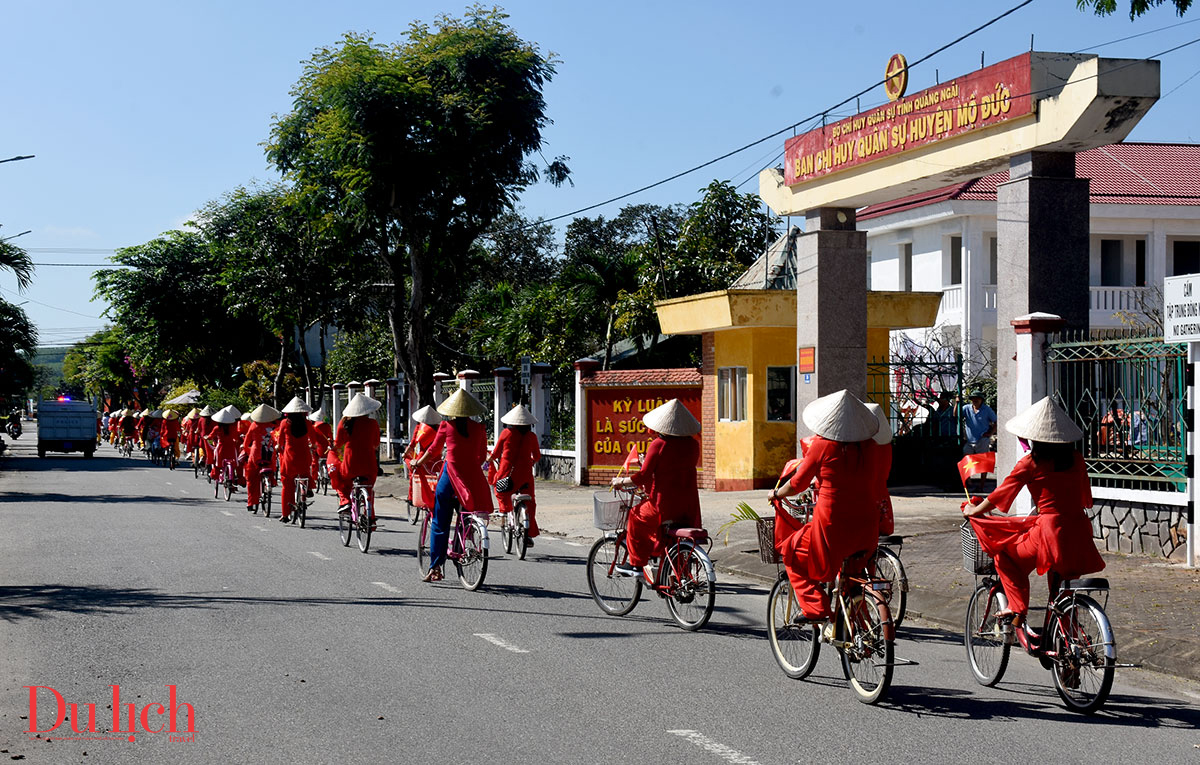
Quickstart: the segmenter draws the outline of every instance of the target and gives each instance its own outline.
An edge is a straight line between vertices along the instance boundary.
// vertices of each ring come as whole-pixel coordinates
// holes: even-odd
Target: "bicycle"
[[[327,496],[330,486],[330,481],[329,477],[328,466],[324,459],[320,459],[318,463],[317,491]]]
[[[272,464],[265,460],[260,462],[258,475],[260,500],[254,512],[256,514],[262,509],[264,517],[270,517],[273,500],[273,489],[275,482],[274,472]]]
[[[298,523],[301,528],[305,528],[308,503],[308,497],[309,477],[297,477],[294,479],[293,496],[293,504],[291,510],[290,522],[294,525]]]
[[[193,467],[194,478],[199,479],[201,470],[207,467],[202,457],[202,452],[200,447],[194,447],[191,453],[191,456]]]
[[[175,452],[175,446],[174,442],[171,442],[166,449],[167,455],[166,453],[167,466],[170,471],[175,471],[178,463],[178,458]]]
[[[878,546],[874,561],[874,570],[876,577],[890,582],[891,587],[884,592],[892,617],[895,629],[900,627],[906,614],[909,585],[905,569],[899,555],[904,541],[904,536],[894,535],[879,536]]]
[[[671,538],[657,567],[651,589],[661,598],[665,599],[672,619],[685,630],[695,631],[704,627],[711,617],[715,602],[716,575],[705,545],[711,550],[711,541],[706,529],[677,527],[665,523],[660,530]],[[617,487],[611,493],[599,492],[594,493],[594,525],[605,533],[591,547],[587,561],[587,575],[590,593],[597,604],[606,614],[621,616],[629,614],[639,601],[643,585],[643,575],[627,576],[616,571],[617,566],[628,563],[626,519],[638,499],[636,490]]]
[[[799,622],[802,612],[795,598],[786,571],[781,568],[768,598],[767,625],[769,643],[776,662],[789,678],[802,679],[812,672],[819,656],[821,643],[829,643],[838,651],[844,674],[860,702],[874,705],[887,693],[897,661],[894,655],[895,631],[885,595],[892,583],[869,573],[869,565],[874,558],[874,551],[862,551],[846,559],[834,581],[825,585],[831,601],[832,613],[822,624]],[[761,557],[765,562],[781,565],[781,557],[774,547],[775,517],[757,521]],[[811,519],[812,504],[781,499],[774,502],[776,512],[788,512],[803,524]]]
[[[517,553],[518,560],[524,560],[528,550],[530,539],[528,535],[529,522],[528,517],[528,504],[532,498],[529,494],[515,494],[511,497],[513,510],[505,513],[499,513],[501,536],[506,554],[511,554],[515,546]]]
[[[356,539],[360,552],[367,553],[375,522],[369,496],[369,486],[362,477],[356,477],[353,482],[349,509],[338,513],[338,521],[339,535],[343,545],[348,547],[352,538]]]
[[[235,481],[234,464],[230,459],[222,460],[217,480],[214,485],[214,498],[218,498],[223,487],[225,495],[225,500],[229,502],[234,492]]]
[[[1068,709],[1088,716],[1102,707],[1111,691],[1115,668],[1133,666],[1117,663],[1114,633],[1103,606],[1088,593],[1102,593],[1107,606],[1109,584],[1106,578],[1088,578],[1064,580],[1052,571],[1050,589],[1041,631],[1034,632],[1023,625],[1016,629],[1026,630],[1027,652],[1051,672],[1056,691]],[[965,568],[976,577],[977,585],[968,603],[964,631],[964,642],[972,675],[979,684],[989,688],[999,682],[1007,667],[1015,632],[1010,620],[1000,618],[996,612],[1007,609],[1007,600],[991,559],[981,548],[969,521],[965,521],[960,531]]]
[[[446,560],[454,563],[462,587],[469,591],[476,591],[482,586],[488,569],[488,556],[490,544],[486,522],[477,514],[464,511],[456,506],[447,548]],[[417,556],[420,573],[424,576],[428,573],[431,563],[430,536],[432,532],[432,510],[423,513],[422,526],[418,544]]]
[[[132,458],[133,450],[133,444],[132,439],[126,438],[122,440],[120,447],[120,452],[124,458],[128,459]]]

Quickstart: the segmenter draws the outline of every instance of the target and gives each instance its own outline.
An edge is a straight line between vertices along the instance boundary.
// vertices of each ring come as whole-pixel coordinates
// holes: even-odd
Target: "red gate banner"
[[[792,186],[967,133],[983,129],[1033,113],[1031,55],[1026,53],[1015,57],[787,140],[785,144],[785,185]]]

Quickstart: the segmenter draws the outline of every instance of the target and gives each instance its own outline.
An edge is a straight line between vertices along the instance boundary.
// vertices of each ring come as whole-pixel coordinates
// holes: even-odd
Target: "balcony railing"
[[[951,315],[957,315],[961,316],[963,309],[963,287],[960,285],[944,288],[939,308],[938,315],[938,319],[939,323]]]
[[[1114,286],[1091,286],[1090,291],[1090,307],[1092,311],[1109,314],[1120,311],[1141,312],[1147,307],[1151,298],[1146,287]]]
[[[982,286],[983,308],[984,312],[995,312],[997,307],[997,286],[994,284],[986,284]]]

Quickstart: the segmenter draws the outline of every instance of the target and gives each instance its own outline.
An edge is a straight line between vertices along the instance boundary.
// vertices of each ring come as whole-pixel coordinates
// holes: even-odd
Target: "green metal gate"
[[[880,405],[888,415],[894,436],[893,463],[889,483],[893,485],[936,485],[950,488],[957,485],[958,475],[955,466],[961,455],[961,418],[958,414],[962,403],[964,366],[961,356],[955,354],[953,358],[945,360],[911,359],[871,359],[867,369],[866,400]]]

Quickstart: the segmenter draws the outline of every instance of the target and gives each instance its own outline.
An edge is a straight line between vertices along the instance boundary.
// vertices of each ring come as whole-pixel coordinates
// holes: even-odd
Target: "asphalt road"
[[[792,682],[774,665],[764,633],[765,592],[759,584],[723,579],[710,627],[694,635],[673,626],[662,602],[644,600],[628,618],[605,617],[588,596],[580,542],[543,536],[524,563],[503,555],[496,534],[486,583],[478,593],[464,592],[453,577],[435,586],[418,582],[413,527],[385,513],[369,554],[341,546],[333,520],[334,500],[321,497],[305,530],[247,514],[241,497],[214,501],[210,485],[104,448],[91,461],[76,455],[36,459],[31,428],[0,467],[0,756],[30,762],[568,762],[572,763],[997,762],[1200,762],[1200,709],[1196,687],[1131,670],[1120,674],[1106,711],[1090,719],[1064,710],[1045,671],[1031,658],[1017,654],[998,688],[982,689],[970,677],[959,635],[915,623],[901,629],[896,653],[920,665],[897,668],[889,698],[877,708],[858,704],[842,676],[835,652],[826,650],[810,680]],[[168,705],[168,684],[195,710],[195,740],[173,744],[166,733],[113,733],[110,685],[119,685],[121,704],[150,705],[149,727],[158,727],[157,704]],[[86,730],[86,703],[96,703],[99,731],[80,741],[68,721],[52,734],[28,733],[30,685],[52,688],[81,711],[78,727]],[[39,691],[38,729],[50,727],[56,707],[51,691]]]

